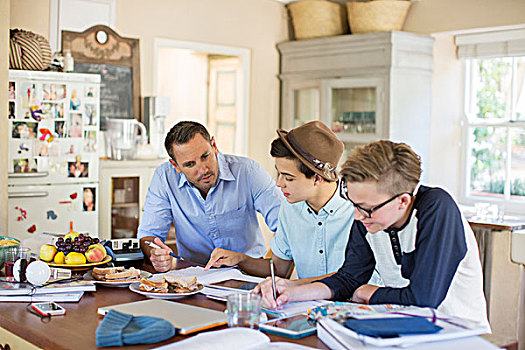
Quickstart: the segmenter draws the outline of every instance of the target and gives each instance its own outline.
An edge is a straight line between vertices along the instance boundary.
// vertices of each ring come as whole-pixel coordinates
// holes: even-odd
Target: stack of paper
[[[24,283],[0,281],[0,302],[28,302],[45,301],[68,302],[78,302],[85,292],[97,291],[94,283],[89,281],[78,281],[58,283],[54,283],[38,287],[32,285],[28,283]]]
[[[368,315],[354,315],[353,318],[378,318],[403,317],[410,316],[427,318],[443,329],[438,332],[430,334],[417,334],[383,338],[367,336],[352,331],[330,317],[319,319],[317,323],[317,329],[318,337],[328,346],[332,349],[395,349],[401,347],[417,346],[417,349],[468,348],[479,350],[484,349],[496,349],[494,345],[477,336],[478,335],[487,333],[486,327],[476,326],[470,322],[446,315],[437,311],[425,308],[408,307],[399,312],[395,311],[381,314],[375,312]]]

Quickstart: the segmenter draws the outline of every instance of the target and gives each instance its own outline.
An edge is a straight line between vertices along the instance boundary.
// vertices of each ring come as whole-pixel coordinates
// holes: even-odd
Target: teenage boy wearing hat
[[[299,277],[305,283],[334,272],[342,265],[351,225],[353,221],[353,205],[339,196],[336,168],[344,148],[343,144],[329,128],[320,122],[315,121],[303,125],[287,132],[282,130],[277,131],[278,137],[272,142],[270,154],[275,158],[275,165],[278,175],[276,183],[283,193],[287,201],[280,206],[277,230],[271,241],[272,258],[274,263],[276,276],[289,277],[295,263]],[[249,274],[266,277],[271,273],[269,259],[257,259],[237,252],[216,248],[212,253],[205,269],[223,265],[231,266],[236,265]]]
[[[263,301],[270,307],[279,307],[286,302],[319,299],[349,300],[369,304],[394,304],[432,307],[449,315],[459,317],[489,327],[483,290],[483,278],[477,245],[473,232],[452,197],[442,189],[418,185],[421,173],[421,159],[407,144],[381,140],[356,149],[342,166],[341,196],[354,204],[355,215],[343,265],[334,275],[306,285],[276,279],[278,298],[274,301],[271,284],[267,279],[254,290],[263,294]],[[368,281],[375,268],[386,286],[380,287]]]

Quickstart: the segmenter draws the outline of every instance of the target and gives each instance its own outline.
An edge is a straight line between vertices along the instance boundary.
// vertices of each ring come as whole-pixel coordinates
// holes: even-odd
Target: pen
[[[152,248],[157,249],[162,249],[161,247],[154,243],[150,241],[146,241],[145,243]],[[180,260],[184,260],[184,258],[175,254],[171,252],[169,252],[169,256],[170,255],[175,258]]]
[[[277,298],[276,286],[275,281],[275,275],[274,270],[273,259],[270,259],[270,267],[272,283],[273,295],[275,301]]]

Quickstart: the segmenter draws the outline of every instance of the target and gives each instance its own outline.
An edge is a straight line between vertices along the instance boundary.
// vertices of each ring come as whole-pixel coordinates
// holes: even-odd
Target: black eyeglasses
[[[344,199],[350,201],[358,211],[359,213],[367,218],[371,218],[372,214],[376,211],[383,207],[401,195],[406,194],[413,195],[409,192],[403,192],[396,195],[376,206],[372,208],[368,209],[364,208],[358,204],[355,203],[349,198],[348,193],[346,182],[343,177],[340,181],[340,196]]]

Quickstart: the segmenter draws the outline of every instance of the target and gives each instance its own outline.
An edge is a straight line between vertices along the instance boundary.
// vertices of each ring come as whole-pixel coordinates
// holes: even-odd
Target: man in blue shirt
[[[176,124],[169,132],[165,140],[165,147],[171,159],[156,170],[147,193],[142,219],[138,231],[142,249],[148,257],[157,271],[162,272],[171,269],[173,260],[168,254],[171,250],[163,242],[166,238],[172,221],[175,227],[178,253],[187,260],[205,264],[213,250],[218,247],[238,251],[257,258],[262,256],[266,250],[263,238],[257,220],[256,212],[261,213],[270,230],[275,231],[277,227],[278,213],[282,197],[269,174],[256,162],[247,158],[219,153],[215,141],[200,123],[185,121]],[[145,241],[153,241],[163,249],[152,249],[146,245]]]
[[[279,174],[277,184],[288,201],[281,205],[276,235],[271,239],[272,258],[277,276],[288,277],[295,263],[299,279],[304,283],[335,272],[341,267],[345,257],[345,250],[353,220],[353,205],[338,195],[338,184],[335,169],[343,152],[344,147],[333,132],[321,122],[316,121],[305,124],[287,132],[283,130],[277,131],[279,137],[272,142],[270,154],[275,158],[275,166]],[[270,273],[269,259],[257,259],[241,253],[215,248],[206,267],[226,265],[237,265],[249,274],[267,277]]]

